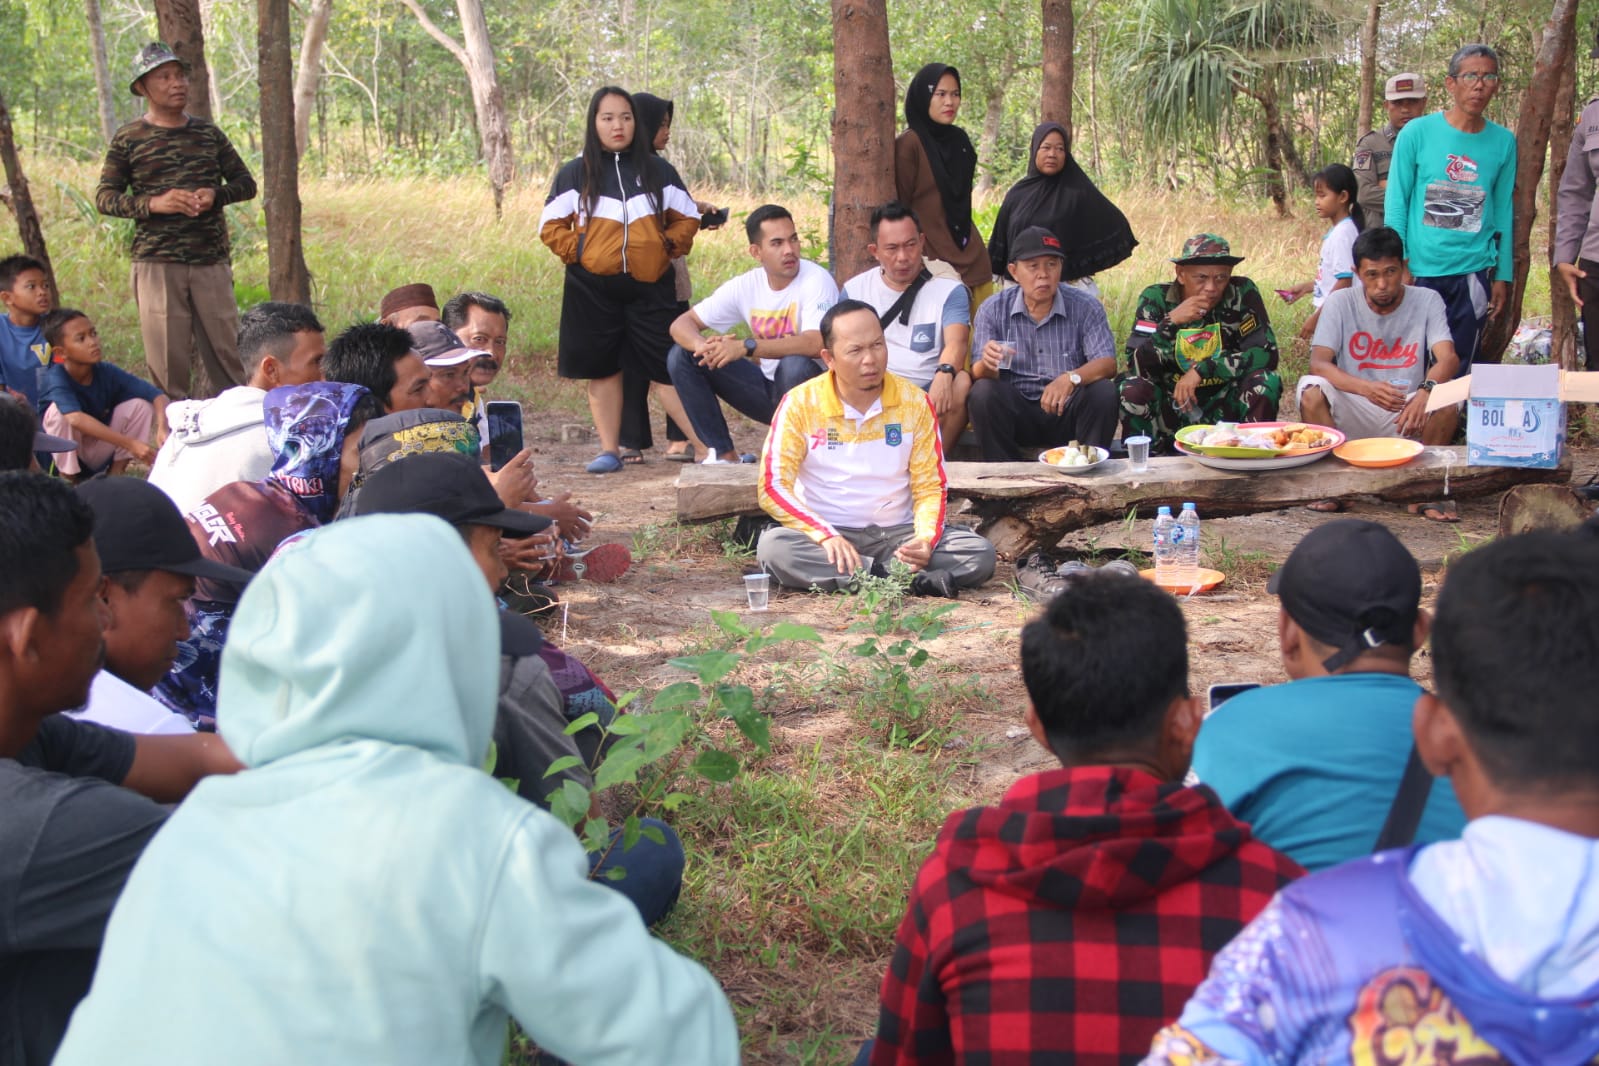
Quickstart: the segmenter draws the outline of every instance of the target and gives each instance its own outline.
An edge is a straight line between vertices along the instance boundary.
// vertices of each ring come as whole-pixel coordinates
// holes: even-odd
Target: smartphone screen
[[[1260,687],[1259,683],[1231,683],[1210,685],[1208,692],[1209,708],[1212,713],[1227,700],[1243,692]]]
[[[508,463],[524,446],[522,410],[520,403],[510,401],[489,401],[486,406],[486,412],[489,442],[490,470],[498,471]]]

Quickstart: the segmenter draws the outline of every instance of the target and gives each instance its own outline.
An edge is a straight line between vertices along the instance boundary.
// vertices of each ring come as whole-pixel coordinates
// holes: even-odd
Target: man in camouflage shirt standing
[[[1186,425],[1233,421],[1274,421],[1283,384],[1277,371],[1278,349],[1260,292],[1249,278],[1232,276],[1232,268],[1244,257],[1232,255],[1227,240],[1211,233],[1190,237],[1174,260],[1176,280],[1147,287],[1140,296],[1134,328],[1127,342],[1129,368],[1119,381],[1119,397],[1126,433],[1150,435],[1154,452],[1171,453],[1176,432]]]
[[[132,282],[147,362],[154,382],[174,400],[190,397],[194,352],[198,348],[202,372],[191,394],[203,399],[246,381],[236,348],[238,316],[233,289],[225,206],[255,197],[256,181],[228,139],[213,123],[185,114],[190,82],[184,65],[165,43],[143,47],[134,63],[130,91],[147,99],[147,113],[117,130],[108,149],[96,195],[96,206],[102,214],[135,219]]]

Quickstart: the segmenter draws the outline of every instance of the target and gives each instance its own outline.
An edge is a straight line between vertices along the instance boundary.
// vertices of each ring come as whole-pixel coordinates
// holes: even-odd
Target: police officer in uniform
[[[1599,370],[1599,198],[1595,195],[1599,181],[1599,96],[1586,103],[1575,125],[1566,165],[1557,193],[1554,257],[1556,268],[1566,283],[1581,315],[1587,369]],[[1599,38],[1590,56],[1599,60]]]
[[[1369,230],[1384,225],[1384,200],[1390,163],[1395,141],[1401,128],[1412,119],[1420,116],[1426,111],[1427,92],[1421,76],[1411,73],[1399,73],[1388,79],[1385,85],[1385,108],[1389,121],[1382,129],[1367,132],[1357,141],[1352,167],[1357,179],[1358,192],[1357,201],[1365,211],[1365,229]]]

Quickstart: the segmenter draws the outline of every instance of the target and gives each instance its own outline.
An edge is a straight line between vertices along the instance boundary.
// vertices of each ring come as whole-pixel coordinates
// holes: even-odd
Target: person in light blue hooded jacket
[[[248,769],[230,780],[205,782],[178,808],[139,861],[113,914],[91,992],[74,1015],[56,1064],[275,1066],[296,1063],[500,1064],[511,1016],[548,1053],[577,1064],[738,1063],[735,1021],[720,987],[704,969],[651,937],[628,899],[588,879],[583,848],[567,828],[481,771],[494,722],[499,651],[495,605],[461,537],[438,517],[381,515],[335,523],[281,549],[249,586],[239,605],[223,659],[218,730]],[[173,998],[178,989],[194,989],[204,1005],[191,1011]],[[183,906],[197,884],[206,886],[203,905]]]

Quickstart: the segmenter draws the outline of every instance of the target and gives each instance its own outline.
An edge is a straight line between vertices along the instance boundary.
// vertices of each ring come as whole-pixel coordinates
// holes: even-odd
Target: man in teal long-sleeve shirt
[[[1483,117],[1500,84],[1499,63],[1495,50],[1483,44],[1467,44],[1451,57],[1444,85],[1452,100],[1448,110],[1413,120],[1402,129],[1395,144],[1385,201],[1385,222],[1402,236],[1416,284],[1438,291],[1445,301],[1450,329],[1464,374],[1478,356],[1484,324],[1508,306],[1513,269],[1511,242],[1512,198],[1517,161],[1516,139],[1509,130]]]

